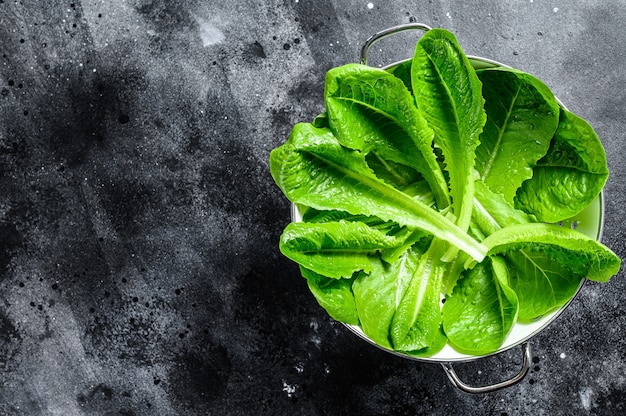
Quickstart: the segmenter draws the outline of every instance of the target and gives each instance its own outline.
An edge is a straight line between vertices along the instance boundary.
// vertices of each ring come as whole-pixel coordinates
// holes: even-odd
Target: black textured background
[[[604,242],[624,258],[624,140],[626,104],[624,61],[626,4],[618,0],[569,2],[564,0],[413,1],[201,0],[0,1],[0,415],[572,415],[622,415],[626,410],[624,274],[607,284],[589,284],[556,323],[533,339],[533,367],[523,383],[491,395],[469,396],[453,389],[439,365],[402,360],[366,345],[332,320],[316,305],[296,267],[280,255],[276,242],[289,217],[289,206],[269,176],[268,153],[285,140],[293,123],[309,120],[322,109],[322,81],[327,68],[358,60],[359,46],[374,32],[394,25],[417,21],[453,30],[467,53],[502,61],[542,78],[570,109],[591,121],[605,144],[612,175],[608,184]],[[463,377],[476,384],[496,381],[517,371],[521,358],[518,349],[458,368]],[[387,63],[409,56],[417,34],[383,40],[372,52],[372,59]]]

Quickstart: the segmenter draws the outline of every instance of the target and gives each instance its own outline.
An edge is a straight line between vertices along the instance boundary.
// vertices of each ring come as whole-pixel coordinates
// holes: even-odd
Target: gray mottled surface
[[[604,142],[612,175],[607,186],[605,243],[624,258],[626,74],[624,66],[626,4],[619,0],[572,2],[563,0],[417,1],[201,0],[0,1],[0,415],[466,415],[617,415],[626,412],[625,314],[623,273],[607,284],[589,284],[556,323],[533,339],[533,366],[525,381],[509,389],[484,396],[469,396],[453,389],[439,365],[407,361],[372,348],[329,319],[313,300],[295,266],[280,256],[276,240],[288,220],[289,208],[267,171],[269,151],[283,142],[294,122],[308,121],[321,110],[322,78],[328,68],[357,60],[359,47],[372,32],[414,20],[453,30],[467,53],[494,59],[533,73],[546,82],[569,108],[591,121]],[[478,385],[515,372],[521,359],[516,350],[458,368],[464,377]],[[386,40],[372,51],[372,61],[389,62],[409,56],[414,38]]]

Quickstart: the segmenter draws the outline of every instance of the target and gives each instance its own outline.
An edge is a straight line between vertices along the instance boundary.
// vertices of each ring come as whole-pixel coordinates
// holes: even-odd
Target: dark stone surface
[[[556,323],[533,339],[533,366],[525,381],[504,391],[471,397],[454,389],[438,364],[410,362],[370,347],[327,317],[314,301],[296,267],[280,255],[276,241],[289,216],[289,207],[268,172],[268,152],[285,140],[293,123],[310,120],[322,108],[322,81],[327,68],[358,60],[359,47],[370,34],[393,25],[417,21],[453,30],[467,52],[513,65],[543,78],[569,108],[591,121],[605,144],[612,175],[607,186],[605,243],[624,258],[624,244],[626,79],[624,64],[626,5],[620,1],[498,1],[259,1],[137,0],[34,2],[0,1],[0,415],[438,415],[461,414],[516,415],[625,414],[626,394],[624,275],[606,284],[589,284]],[[515,373],[521,358],[518,349],[459,367],[462,376],[478,385]],[[373,61],[392,62],[410,55],[414,37],[386,40],[371,52]]]

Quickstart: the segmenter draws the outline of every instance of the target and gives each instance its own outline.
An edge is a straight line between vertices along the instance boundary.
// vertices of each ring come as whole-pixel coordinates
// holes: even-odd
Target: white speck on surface
[[[317,321],[313,320],[312,320],[308,326],[316,332],[317,332],[319,328],[319,325]]]
[[[566,354],[562,352],[560,355],[561,360],[562,359],[565,359],[566,358]]]
[[[288,397],[291,398],[295,394],[296,390],[296,385],[290,385],[284,380],[282,380],[283,386],[283,391],[285,391],[286,392]]]
[[[446,16],[449,20],[450,19],[452,18],[450,13],[448,12],[447,11]]]
[[[554,13],[556,13],[560,10],[559,9],[558,7],[554,7],[553,10]]]
[[[583,387],[579,392],[579,394],[583,408],[588,411],[591,410],[591,401],[593,393],[592,389],[588,387]]]
[[[310,342],[316,346],[318,348],[320,348],[322,341],[320,337],[318,336],[313,336],[310,338]]]
[[[223,33],[214,23],[201,18],[196,18],[199,26],[200,37],[205,47],[217,44],[222,42],[225,38]]]
[[[374,4],[370,2],[370,3],[367,4],[367,8],[371,10],[372,9],[374,8]]]
[[[294,367],[297,373],[303,373],[304,369],[304,364],[302,363],[297,363]]]

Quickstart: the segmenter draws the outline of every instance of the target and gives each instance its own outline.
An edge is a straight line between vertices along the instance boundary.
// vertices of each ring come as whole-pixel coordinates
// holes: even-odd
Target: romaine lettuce
[[[560,107],[549,88],[533,76],[514,69],[473,69],[452,33],[438,28],[426,32],[416,45],[414,57],[388,71],[351,63],[328,71],[325,86],[325,112],[309,123],[297,123],[286,143],[270,152],[270,172],[283,193],[301,209],[302,222],[289,224],[280,239],[280,250],[299,265],[313,295],[334,319],[361,327],[366,336],[381,346],[416,356],[429,356],[439,351],[446,343],[467,354],[479,355],[497,351],[517,320],[532,320],[568,303],[584,278],[604,283],[620,271],[621,261],[608,247],[578,231],[543,222],[559,222],[584,209],[598,196],[608,177],[605,152],[597,135],[586,121]]]

